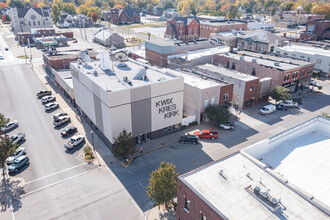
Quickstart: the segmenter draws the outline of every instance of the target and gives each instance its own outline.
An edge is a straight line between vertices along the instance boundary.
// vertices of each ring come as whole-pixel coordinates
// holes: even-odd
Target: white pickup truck
[[[66,143],[65,143],[64,147],[68,149],[73,149],[77,147],[77,146],[85,141],[85,137],[82,135],[78,135],[73,137]]]
[[[294,100],[285,100],[282,102],[280,102],[280,105],[282,105],[286,107],[297,107],[298,105],[298,103],[293,101]]]

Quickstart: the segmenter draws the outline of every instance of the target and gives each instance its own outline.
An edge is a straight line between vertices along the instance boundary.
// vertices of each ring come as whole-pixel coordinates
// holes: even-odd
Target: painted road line
[[[31,181],[25,183],[24,185],[25,185],[38,181],[42,179],[44,179],[57,174],[73,169],[84,165],[88,163],[85,162],[84,163],[68,168],[54,173],[47,175]]]
[[[66,181],[77,177],[91,172],[95,170],[96,169],[101,168],[103,167],[96,167],[92,169],[78,174],[59,181],[49,184],[40,188],[36,189],[32,191],[22,195],[22,197],[24,197],[31,194],[42,190],[50,187],[55,185]]]

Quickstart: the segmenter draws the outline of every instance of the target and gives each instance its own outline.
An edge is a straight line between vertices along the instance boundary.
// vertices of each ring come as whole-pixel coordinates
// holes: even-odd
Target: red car
[[[201,131],[195,131],[195,135],[196,135],[200,138],[204,138],[213,139],[211,140],[218,138],[218,133],[215,131],[203,130]]]

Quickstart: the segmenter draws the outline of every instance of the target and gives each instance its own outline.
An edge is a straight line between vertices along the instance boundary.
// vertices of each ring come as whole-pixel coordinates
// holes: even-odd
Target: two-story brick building
[[[311,20],[307,22],[306,28],[305,32],[300,34],[300,40],[317,40],[330,39],[330,19],[314,19],[316,20]]]
[[[127,7],[128,8],[120,9],[112,9],[108,12],[110,13],[103,12],[104,16],[103,18],[104,20],[114,24],[123,24],[140,23],[140,16],[139,12],[137,8],[133,8]]]
[[[232,20],[228,19],[230,20],[221,20],[201,21],[200,24],[200,38],[204,38],[209,39],[212,33],[228,32],[229,31],[234,30],[238,31],[240,30],[244,31],[247,30],[247,23],[246,21],[236,20]]]
[[[174,38],[178,40],[182,40],[187,41],[194,40],[198,39],[200,34],[199,23],[199,19],[195,16],[191,17],[174,17],[170,20],[167,21],[167,24],[165,33],[165,37],[168,38]]]
[[[233,53],[219,54],[221,55],[216,56],[215,61],[227,68],[236,70],[240,72],[248,74],[262,78],[268,77],[272,78],[271,90],[278,86],[282,86],[288,88],[291,92],[295,92],[299,90],[304,90],[304,88],[308,87],[313,71],[314,67],[314,63],[309,62],[300,60],[297,60],[272,56],[256,53],[244,51],[240,51],[239,54]]]

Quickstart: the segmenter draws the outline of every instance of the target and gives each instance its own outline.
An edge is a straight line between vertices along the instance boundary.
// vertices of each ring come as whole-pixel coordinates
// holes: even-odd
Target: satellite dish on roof
[[[126,52],[122,51],[120,51],[118,52],[113,55],[116,60],[122,62],[126,61],[127,56],[128,56]]]

